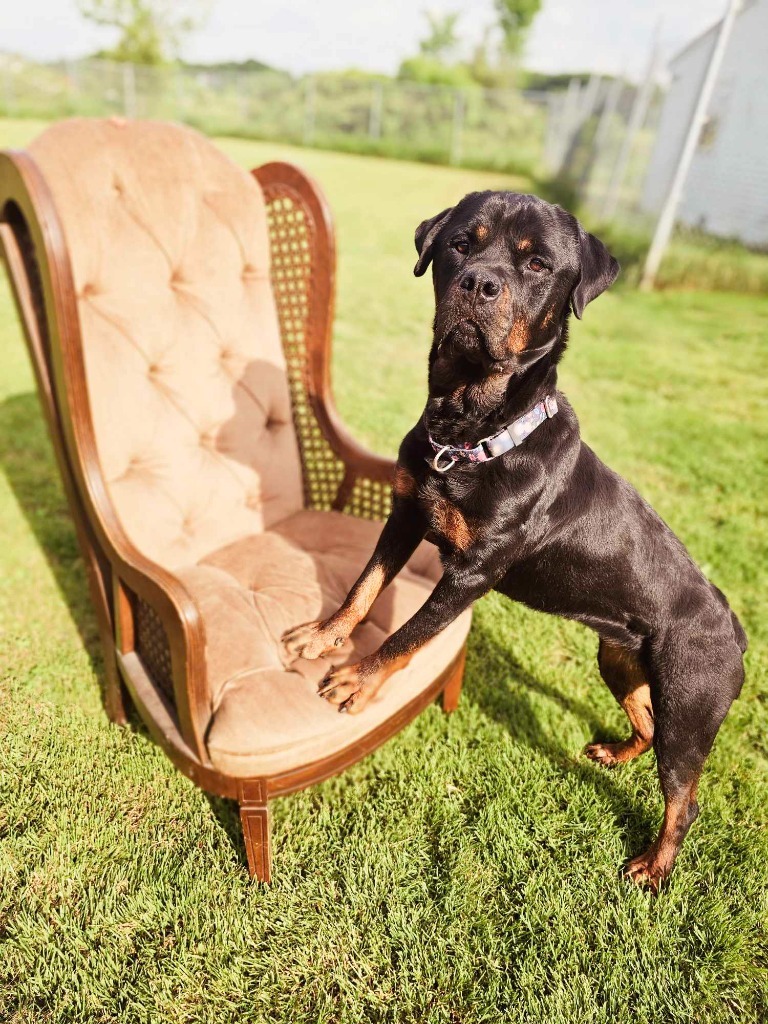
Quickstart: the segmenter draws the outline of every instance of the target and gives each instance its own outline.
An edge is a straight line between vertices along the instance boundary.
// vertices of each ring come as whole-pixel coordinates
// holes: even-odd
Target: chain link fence
[[[535,92],[518,90],[456,89],[331,73],[294,77],[281,72],[194,68],[185,66],[151,67],[96,60],[67,61],[41,65],[13,56],[0,56],[0,116],[53,119],[75,115],[145,117],[182,121],[211,134],[244,136],[287,143],[525,174],[540,186],[545,182],[568,203],[586,209],[593,221],[647,221],[638,210],[663,98],[652,74],[639,87],[615,78],[575,76],[563,89]]]
[[[71,61],[40,65],[15,57],[0,57],[0,116],[54,118],[78,115],[143,117],[179,120],[213,134],[227,134],[456,165],[529,173],[541,166],[547,122],[546,95],[513,90],[455,89],[328,73],[295,78],[280,72],[200,69],[182,66],[157,68],[95,60]]]

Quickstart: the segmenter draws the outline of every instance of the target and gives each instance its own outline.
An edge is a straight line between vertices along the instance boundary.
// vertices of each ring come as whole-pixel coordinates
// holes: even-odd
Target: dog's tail
[[[735,640],[742,654],[746,652],[748,645],[748,638],[742,625],[736,615],[730,607],[726,598],[722,591],[716,585],[711,584],[719,600],[730,614]]]

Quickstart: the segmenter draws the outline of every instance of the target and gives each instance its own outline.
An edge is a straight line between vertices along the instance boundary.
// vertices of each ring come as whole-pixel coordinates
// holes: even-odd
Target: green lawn
[[[650,499],[733,603],[750,636],[747,681],[722,730],[700,786],[702,814],[690,834],[669,887],[657,900],[618,878],[618,865],[649,842],[660,818],[661,802],[652,755],[611,773],[579,756],[588,740],[623,734],[626,722],[597,674],[595,637],[576,625],[534,614],[493,594],[477,604],[462,704],[450,719],[435,704],[388,745],[342,776],[274,804],[275,881],[268,889],[248,880],[235,806],[206,796],[172,768],[139,723],[122,730],[107,723],[100,704],[98,639],[84,576],[6,283],[0,274],[0,967],[0,1021],[189,1022],[570,1022],[764,1022],[768,1013],[768,835],[767,480],[768,300],[746,296],[615,291],[598,300],[575,327],[560,381],[581,416],[586,439]],[[390,453],[422,408],[431,311],[429,282],[412,278],[414,225],[473,188],[506,184],[510,178],[228,140],[222,146],[245,166],[280,157],[299,161],[323,182],[338,220],[340,275],[334,375],[339,404],[354,430],[378,450]],[[24,145],[38,126],[0,122],[0,145]]]

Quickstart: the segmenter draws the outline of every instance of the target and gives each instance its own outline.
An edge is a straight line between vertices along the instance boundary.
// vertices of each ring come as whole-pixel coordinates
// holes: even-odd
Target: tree
[[[508,54],[512,56],[518,55],[522,47],[526,33],[540,9],[542,0],[493,0],[504,41],[504,46]]]
[[[199,0],[118,0],[78,0],[78,6],[82,16],[98,25],[115,28],[121,33],[117,44],[103,55],[111,59],[142,64],[161,64],[176,57],[184,37],[201,25],[207,12]]]
[[[442,61],[450,61],[459,42],[459,38],[456,29],[459,16],[459,12],[448,12],[443,15],[426,11],[424,13],[429,23],[431,33],[419,44],[421,54]]]

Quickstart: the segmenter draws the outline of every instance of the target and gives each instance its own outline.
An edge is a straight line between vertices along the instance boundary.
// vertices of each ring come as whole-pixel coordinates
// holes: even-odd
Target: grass
[[[749,249],[736,240],[720,239],[692,229],[678,228],[664,256],[657,278],[657,287],[665,289],[711,291],[729,291],[765,295],[768,291],[768,252]],[[637,285],[641,276],[652,233],[650,228],[634,227],[627,225],[602,225],[598,223],[589,225],[610,247],[622,264],[625,281]]]
[[[574,328],[560,383],[579,411],[586,439],[649,498],[731,600],[750,634],[747,683],[718,737],[700,788],[702,809],[668,888],[657,900],[619,880],[617,867],[652,838],[662,805],[652,756],[610,774],[579,756],[585,742],[624,733],[624,718],[596,673],[596,637],[572,623],[546,618],[492,595],[477,604],[462,704],[450,719],[435,705],[387,745],[344,775],[274,804],[275,882],[267,889],[248,881],[234,805],[207,797],[173,769],[138,722],[123,731],[108,724],[101,707],[98,645],[84,575],[7,288],[0,277],[0,770],[0,1021],[27,1022],[424,1022],[430,1024],[632,1022],[763,1022],[767,1014],[768,611],[765,594],[768,301],[748,296],[617,291],[600,298]],[[334,376],[339,405],[355,431],[380,451],[391,451],[422,408],[430,310],[430,284],[411,278],[413,226],[469,189],[507,182],[494,176],[227,140],[222,146],[246,166],[279,156],[298,160],[322,181],[337,216],[341,257]],[[36,126],[0,123],[0,143],[24,144]]]

